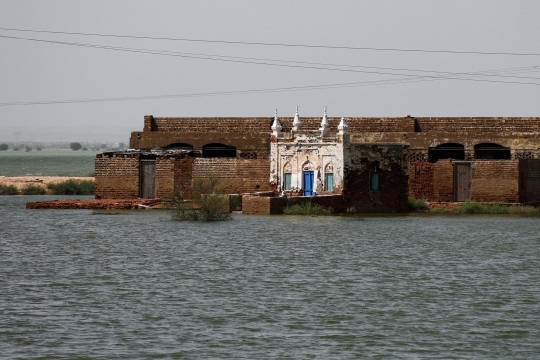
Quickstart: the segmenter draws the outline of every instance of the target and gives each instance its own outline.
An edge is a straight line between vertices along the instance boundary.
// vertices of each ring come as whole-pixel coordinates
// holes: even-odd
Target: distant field
[[[21,151],[0,151],[0,176],[88,176],[94,172],[94,161],[96,152],[92,151],[75,151],[67,150],[45,150],[39,151],[33,150],[29,152]]]

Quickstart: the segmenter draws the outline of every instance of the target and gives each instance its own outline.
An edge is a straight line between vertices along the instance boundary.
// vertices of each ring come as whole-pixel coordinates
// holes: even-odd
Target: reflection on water
[[[0,349],[4,358],[145,357],[186,358],[302,358],[339,359],[361,357],[406,358],[534,358],[539,354],[540,294],[540,237],[538,233],[539,217],[499,216],[403,216],[351,218],[341,217],[234,216],[233,221],[217,223],[180,223],[171,221],[166,211],[121,212],[113,216],[88,210],[24,210],[24,202],[33,197],[0,196],[0,312]]]

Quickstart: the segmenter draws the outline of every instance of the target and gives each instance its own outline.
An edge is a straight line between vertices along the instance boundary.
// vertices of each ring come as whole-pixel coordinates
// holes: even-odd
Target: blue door
[[[303,171],[303,195],[306,196],[313,196],[314,194],[313,190],[314,178],[314,171]]]

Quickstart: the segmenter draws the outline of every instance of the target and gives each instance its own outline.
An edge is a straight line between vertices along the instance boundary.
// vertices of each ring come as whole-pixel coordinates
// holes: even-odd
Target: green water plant
[[[439,213],[456,214],[540,214],[540,209],[536,207],[528,205],[512,205],[490,204],[480,203],[476,201],[467,201],[456,207],[448,209],[445,208],[433,209],[433,212]]]
[[[167,197],[162,202],[163,206],[171,210],[172,220],[183,221],[194,221],[198,220],[209,221],[220,221],[232,219],[230,213],[229,196],[223,194],[223,186],[222,179],[211,176],[195,179],[193,183],[191,195],[189,198],[185,197],[182,192],[176,189]]]
[[[42,186],[30,183],[26,185],[21,189],[21,193],[24,195],[45,195],[46,193],[46,189]]]
[[[408,207],[409,211],[413,212],[420,211],[425,211],[429,210],[429,207],[425,199],[417,199],[413,197],[409,197],[408,200]]]
[[[334,212],[332,208],[327,208],[323,206],[318,204],[314,204],[310,201],[302,203],[289,205],[287,205],[283,210],[284,214],[291,215],[330,215]]]
[[[49,183],[47,186],[51,194],[56,195],[94,195],[94,181],[90,180],[79,180],[69,179],[59,183]]]
[[[6,185],[0,184],[0,195],[18,195],[19,193],[18,189],[13,185]]]

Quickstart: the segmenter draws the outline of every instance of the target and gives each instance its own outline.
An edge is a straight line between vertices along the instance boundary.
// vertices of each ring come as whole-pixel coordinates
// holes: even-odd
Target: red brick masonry
[[[70,200],[59,200],[36,202],[30,202],[26,203],[26,209],[92,209],[121,210],[152,209],[161,207],[161,202],[157,199],[127,199],[117,200],[111,199],[89,200],[68,199]]]

